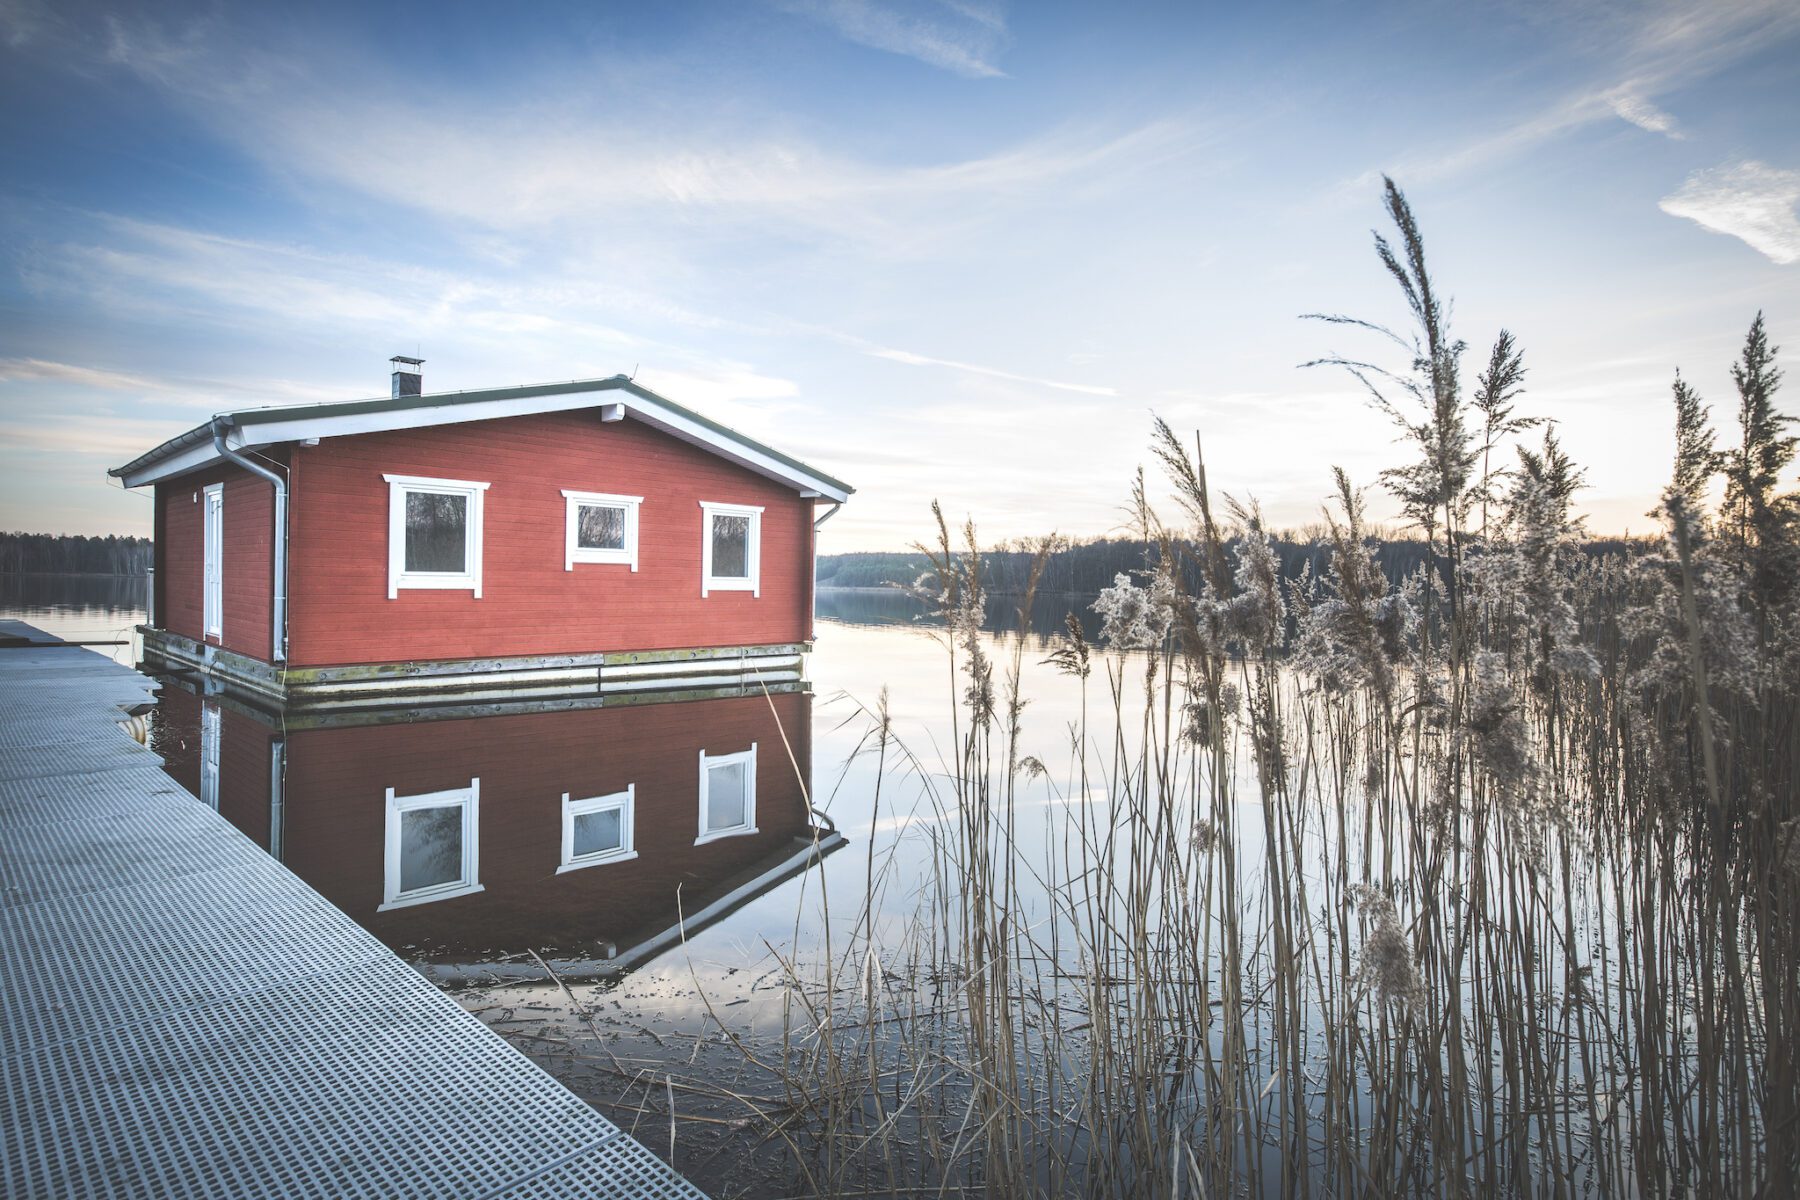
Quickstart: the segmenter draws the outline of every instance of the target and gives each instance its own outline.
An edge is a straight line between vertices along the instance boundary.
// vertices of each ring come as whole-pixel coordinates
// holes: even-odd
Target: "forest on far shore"
[[[1039,592],[1093,595],[1113,586],[1117,576],[1143,570],[1155,563],[1155,546],[1140,539],[1062,540],[1052,552],[1039,583]],[[856,552],[819,556],[815,581],[820,588],[882,588],[911,585],[931,568],[924,553]],[[993,594],[1023,593],[1036,547],[1022,539],[983,552],[981,570],[985,588]],[[1298,579],[1306,571],[1316,578],[1325,571],[1332,547],[1328,538],[1301,533],[1271,533],[1270,543],[1284,579]],[[1397,584],[1428,559],[1427,544],[1421,539],[1376,537],[1369,540],[1375,560],[1390,583]],[[1644,538],[1590,538],[1580,544],[1587,553],[1629,555],[1645,546]]]
[[[55,573],[121,575],[143,575],[152,565],[152,541],[147,538],[114,535],[96,536],[0,532],[0,573]]]
[[[0,573],[61,573],[142,576],[152,565],[152,540],[140,537],[60,535],[0,531]],[[1113,585],[1117,575],[1142,570],[1154,561],[1154,547],[1138,539],[1062,540],[1051,555],[1038,589],[1042,592],[1093,595]],[[816,583],[823,588],[881,588],[912,585],[929,567],[923,553],[856,552],[819,556]],[[985,551],[982,573],[991,591],[1001,595],[1023,591],[1035,548],[1022,540]],[[1330,542],[1300,534],[1274,534],[1270,539],[1285,578],[1298,579],[1305,570],[1316,576],[1324,570]],[[1377,538],[1372,541],[1375,557],[1390,581],[1397,583],[1427,559],[1425,542],[1413,538]],[[1590,554],[1627,553],[1638,546],[1639,539],[1594,538],[1582,544]]]

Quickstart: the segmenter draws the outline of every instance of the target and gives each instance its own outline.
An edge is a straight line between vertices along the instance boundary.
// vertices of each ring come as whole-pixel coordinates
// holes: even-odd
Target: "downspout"
[[[813,521],[814,534],[812,570],[809,579],[808,593],[810,602],[807,628],[809,643],[816,637],[817,548],[816,535],[822,526],[842,507],[844,501],[834,501],[833,505]]]
[[[274,490],[272,637],[272,657],[275,662],[286,663],[288,648],[287,609],[288,489],[286,480],[279,474],[232,449],[226,444],[225,435],[230,426],[226,418],[214,417],[211,427],[214,448],[223,458],[268,481]]]

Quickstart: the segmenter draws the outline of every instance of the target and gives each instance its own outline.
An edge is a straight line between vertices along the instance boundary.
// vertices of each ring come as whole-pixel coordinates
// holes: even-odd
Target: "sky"
[[[1402,300],[1372,254],[1384,172],[1406,189],[1473,376],[1500,328],[1515,333],[1530,369],[1521,412],[1551,419],[1587,478],[1581,501],[1595,532],[1645,531],[1672,454],[1671,379],[1679,368],[1732,436],[1730,363],[1760,310],[1792,379],[1780,407],[1800,414],[1800,10],[1798,1],[1008,5],[981,0],[756,0],[711,4],[91,4],[0,1],[0,529],[148,535],[149,498],[121,490],[104,472],[220,410],[386,395],[390,355],[422,356],[427,392],[622,374],[849,481],[858,492],[823,532],[820,551],[900,549],[930,534],[930,502],[976,522],[983,539],[1116,533],[1156,415],[1200,442],[1214,489],[1259,502],[1277,527],[1316,521],[1336,464],[1364,485],[1406,454],[1350,378],[1303,363],[1336,353],[1404,368],[1398,350],[1359,330],[1302,319],[1320,311],[1403,325]]]

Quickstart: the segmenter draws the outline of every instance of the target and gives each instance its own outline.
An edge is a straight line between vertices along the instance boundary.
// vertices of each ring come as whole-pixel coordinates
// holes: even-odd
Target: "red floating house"
[[[397,358],[390,398],[224,413],[110,472],[128,487],[155,487],[155,571],[143,659],[153,669],[200,671],[233,690],[288,707],[382,705],[798,683],[812,635],[815,530],[853,491],[846,484],[623,378],[422,395],[419,360]]]

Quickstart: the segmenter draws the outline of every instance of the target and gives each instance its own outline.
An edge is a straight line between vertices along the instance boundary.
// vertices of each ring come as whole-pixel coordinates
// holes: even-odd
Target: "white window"
[[[200,748],[201,752],[200,799],[215,811],[220,807],[221,721],[221,711],[215,703],[203,702],[200,715]]]
[[[709,755],[703,749],[699,754],[699,833],[695,845],[722,838],[756,833],[755,804],[756,742],[747,751],[723,755]]]
[[[204,489],[205,503],[203,513],[203,635],[222,638],[222,559],[223,537],[223,483],[209,485]]]
[[[700,501],[703,512],[703,597],[714,591],[749,591],[759,597],[760,529],[761,507],[734,505]]]
[[[388,597],[393,600],[401,588],[471,590],[477,599],[482,595],[483,498],[489,483],[393,475],[383,475],[390,486],[389,571]]]
[[[472,779],[467,787],[401,797],[391,788],[387,789],[384,898],[380,911],[483,891],[478,879],[478,779]]]
[[[572,799],[569,793],[563,793],[563,825],[560,873],[588,866],[624,861],[637,857],[634,846],[635,785],[629,785],[626,791],[582,799]]]
[[[643,497],[582,492],[565,489],[561,492],[567,503],[565,569],[572,571],[576,563],[605,563],[627,565],[634,573],[638,568],[638,510]]]

